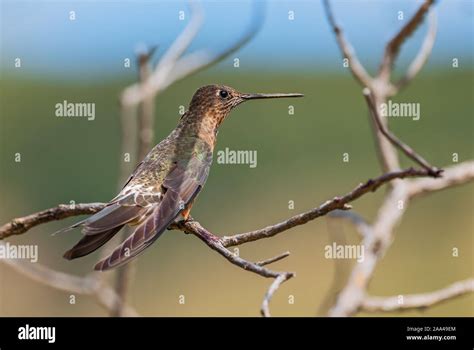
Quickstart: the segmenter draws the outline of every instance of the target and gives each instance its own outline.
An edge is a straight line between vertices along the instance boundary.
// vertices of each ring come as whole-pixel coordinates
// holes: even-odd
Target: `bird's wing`
[[[208,155],[207,159],[193,157],[187,162],[176,163],[166,177],[162,185],[163,192],[163,196],[162,200],[152,206],[153,210],[148,210],[147,216],[130,237],[129,237],[106,258],[96,264],[95,270],[107,270],[124,264],[140,253],[149,246],[161,235],[180,213],[194,198],[199,192],[206,181],[209,171],[210,164]],[[212,161],[212,153],[210,156]]]
[[[143,202],[145,197],[149,198],[153,193],[149,191],[137,196],[137,194],[145,191],[135,191],[138,189],[126,188],[126,187],[135,176],[140,167],[143,163],[143,160],[136,168],[123,187],[121,192],[117,196],[107,203],[106,207],[89,217],[68,227],[61,229],[55,233],[66,232],[79,227],[82,227],[82,233],[86,235],[91,235],[101,233],[113,228],[120,226],[136,218],[142,206],[139,202]]]
[[[80,241],[63,255],[68,260],[78,258],[91,253],[106,243],[126,224],[132,222],[139,222],[153,205],[161,199],[161,194],[152,188],[135,185],[127,186],[136,175],[143,161],[137,167],[125,184],[121,192],[113,199],[108,203],[106,207],[97,213],[75,224],[58,232],[64,232],[81,226],[84,236]]]
[[[155,205],[160,199],[160,194],[151,192],[144,189],[141,192],[138,187],[134,192],[126,193],[118,197],[108,204],[104,209],[84,220],[66,229],[68,230],[81,226],[84,237],[73,247],[64,254],[64,257],[69,260],[84,256],[96,250],[110,240],[125,224],[133,222],[138,222],[143,218],[153,205]]]

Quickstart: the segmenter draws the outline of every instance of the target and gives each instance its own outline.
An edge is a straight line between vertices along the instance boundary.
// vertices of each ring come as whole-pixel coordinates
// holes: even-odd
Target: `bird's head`
[[[221,124],[224,119],[228,116],[231,110],[243,102],[255,99],[277,98],[296,97],[302,97],[304,94],[294,93],[273,93],[269,94],[261,93],[242,93],[230,87],[222,85],[208,85],[200,88],[196,91],[191,101],[189,108],[190,114],[200,115],[202,117],[208,119],[208,118],[212,119],[217,127]]]

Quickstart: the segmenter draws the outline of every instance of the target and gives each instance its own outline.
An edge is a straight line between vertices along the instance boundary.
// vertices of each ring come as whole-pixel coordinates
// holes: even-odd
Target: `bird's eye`
[[[225,98],[224,99],[228,97],[229,95],[229,93],[225,90],[220,90],[219,94],[221,98]]]

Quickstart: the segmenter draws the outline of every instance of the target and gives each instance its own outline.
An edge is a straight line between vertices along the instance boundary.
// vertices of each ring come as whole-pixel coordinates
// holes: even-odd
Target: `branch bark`
[[[262,22],[260,16],[261,12],[255,11],[251,24],[242,37],[218,55],[210,55],[206,49],[183,56],[198,34],[202,26],[204,17],[200,2],[189,1],[191,11],[190,19],[186,27],[165,53],[153,70],[150,66],[150,59],[155,49],[153,49],[140,55],[138,59],[139,71],[139,82],[131,85],[123,90],[120,99],[122,122],[122,145],[123,153],[130,152],[133,146],[138,143],[136,155],[137,159],[136,163],[142,160],[150,150],[154,134],[153,122],[154,112],[154,101],[157,95],[175,82],[210,66],[229,56],[251,40],[259,29]],[[133,262],[118,269],[117,273],[116,288],[122,304],[118,304],[112,315],[120,317],[128,289],[134,264]],[[122,161],[120,185],[125,181],[132,170],[126,163]],[[133,118],[136,110],[138,104],[138,119]],[[128,235],[128,228],[125,228],[122,237]],[[255,9],[262,9],[259,4]],[[136,129],[136,133],[131,132]],[[133,137],[134,133],[138,137]]]
[[[435,10],[431,9],[429,16],[429,28],[426,35],[424,40],[418,53],[414,59],[409,66],[406,73],[399,81],[395,83],[396,92],[400,91],[412,81],[422,69],[431,54],[435,42],[437,31],[437,18]]]
[[[226,248],[261,239],[270,237],[287,230],[295,226],[300,225],[337,209],[349,209],[348,203],[353,201],[367,193],[374,191],[382,185],[395,179],[428,175],[427,170],[410,168],[399,172],[388,173],[360,184],[350,192],[341,197],[336,197],[309,211],[295,216],[283,222],[257,230],[228,237],[218,238],[195,221],[188,221],[175,223],[170,227],[194,234],[211,248],[223,256],[230,262],[246,270],[251,271],[264,277],[270,277],[275,279],[267,293],[261,308],[262,314],[266,316],[270,315],[268,304],[273,294],[283,282],[294,276],[292,272],[277,272],[266,269],[262,266],[284,258],[279,256],[268,261],[253,263],[236,256]],[[31,228],[39,224],[72,216],[92,213],[103,208],[105,204],[97,203],[90,204],[79,204],[72,206],[63,205],[13,220],[0,228],[0,238],[3,239],[12,235],[26,232]],[[18,226],[12,223],[28,222],[28,226],[23,226],[19,232]],[[114,300],[123,305],[122,298]]]
[[[399,162],[395,147],[403,151],[406,155],[425,169],[433,179],[425,179],[406,181],[394,181],[390,190],[386,195],[383,202],[373,223],[364,225],[364,235],[362,243],[367,253],[363,262],[355,265],[347,283],[328,315],[335,316],[349,316],[354,314],[362,308],[366,300],[381,301],[377,299],[367,299],[367,289],[377,265],[391,245],[394,238],[394,229],[402,218],[411,199],[417,196],[468,182],[473,180],[473,165],[471,161],[448,168],[441,179],[441,170],[432,166],[416,152],[389,131],[387,119],[383,120],[379,118],[377,107],[386,102],[388,97],[395,95],[398,91],[412,80],[422,68],[428,58],[433,47],[436,33],[436,22],[435,13],[431,15],[430,27],[418,54],[409,67],[404,77],[393,86],[390,81],[393,65],[401,46],[422,22],[434,1],[426,0],[413,16],[387,44],[378,73],[364,91],[365,98],[372,116],[372,128],[376,138],[376,148],[381,162],[385,171],[396,171],[399,167]],[[336,30],[336,41],[340,40]]]
[[[281,278],[271,286],[262,306],[262,314],[269,315],[268,304],[271,297],[280,284],[294,275],[288,272],[276,272],[263,268],[264,262],[253,263],[237,257],[226,248],[269,237],[314,219],[337,209],[345,208],[350,209],[346,205],[350,202],[378,188],[383,184],[393,180],[405,177],[427,176],[427,170],[416,170],[411,168],[406,170],[382,175],[375,179],[359,185],[352,191],[341,197],[336,197],[309,211],[295,216],[280,223],[257,230],[241,234],[219,238],[205,229],[197,221],[181,222],[174,224],[170,227],[194,234],[232,263],[242,268],[266,277],[277,278],[283,274],[288,274],[285,279]],[[102,209],[106,205],[102,203],[88,203],[90,204],[62,205],[23,217],[17,218],[0,227],[0,239],[4,239],[13,235],[21,234],[40,224],[75,216],[94,213]],[[465,183],[474,179],[474,161],[467,166],[463,164],[447,168],[443,178],[434,181],[441,181],[445,188]],[[432,186],[430,181],[428,186],[420,179],[411,182],[421,181],[423,193],[441,190],[440,185]],[[373,235],[366,239],[372,239]]]
[[[470,278],[465,280],[456,282],[442,289],[435,291],[421,294],[403,295],[401,300],[400,296],[382,297],[377,297],[373,296],[365,298],[361,307],[363,311],[372,312],[385,312],[402,311],[416,309],[422,309],[436,305],[466,294],[474,292],[474,278]]]
[[[439,177],[443,170],[435,167],[431,165],[420,155],[412,148],[402,141],[389,130],[388,130],[386,126],[381,120],[378,109],[375,103],[373,96],[369,88],[364,88],[363,93],[372,116],[375,124],[377,125],[378,129],[393,145],[399,149],[415,162],[428,171],[429,175],[433,177]]]
[[[136,156],[137,161],[135,167],[145,157],[151,148],[154,135],[154,96],[148,96],[138,105],[138,114],[135,137],[129,136],[130,140],[122,139],[124,145],[133,140],[133,144],[137,143]],[[111,313],[112,317],[124,316],[127,296],[135,265],[135,261],[119,268],[116,273],[115,289],[119,297],[116,304]],[[139,53],[137,58],[138,68],[138,77],[140,84],[144,84],[149,78],[151,74],[151,65],[150,61],[157,47],[152,47],[146,51]],[[131,171],[128,166],[122,167],[122,174],[119,184],[119,188],[123,187],[123,183]],[[125,227],[118,237],[125,239],[130,233],[129,227]],[[127,126],[126,124],[122,124],[123,133],[125,136]],[[121,112],[126,113],[127,109],[123,106]]]
[[[262,265],[267,265],[283,258],[289,255],[289,253],[261,262],[253,263],[243,259],[228,250],[224,245],[221,239],[210,232],[200,225],[198,222],[191,220],[178,223],[178,226],[185,232],[193,234],[203,241],[208,247],[217,252],[225,258],[231,263],[247,271],[250,271],[266,278],[274,278],[274,282],[270,286],[264,298],[261,308],[261,312],[263,316],[268,317],[270,316],[269,303],[273,295],[282,283],[296,275],[291,272],[278,272],[267,269]]]
[[[329,0],[323,0],[324,7],[328,21],[331,27],[335,34],[337,42],[342,53],[344,58],[348,60],[349,67],[354,77],[362,86],[367,87],[372,85],[373,78],[368,74],[363,65],[359,61],[353,48],[350,43],[346,39],[342,29],[337,24],[335,20]]]
[[[423,3],[412,17],[391,40],[387,43],[381,65],[380,66],[378,75],[384,80],[389,81],[394,62],[399,52],[402,45],[413,33],[423,21],[426,14],[429,11],[430,7],[434,2],[434,0],[425,0],[425,2]]]
[[[102,203],[88,203],[84,204],[76,204],[72,205],[62,204],[56,207],[51,208],[26,216],[14,219],[8,223],[0,227],[0,240],[4,239],[10,236],[22,234],[34,227],[38,225],[52,221],[61,220],[69,217],[88,214],[93,214],[103,209],[105,205]]]
[[[414,198],[449,188],[461,185],[473,180],[474,178],[474,161],[466,161],[459,164],[446,168],[442,178],[438,179],[418,179],[411,182],[408,187],[408,198]]]
[[[382,185],[396,179],[401,179],[409,177],[428,176],[428,171],[419,169],[409,168],[409,169],[387,173],[358,185],[351,191],[343,196],[337,197],[327,201],[321,205],[303,213],[299,214],[279,223],[256,230],[231,236],[223,236],[222,241],[224,246],[227,247],[243,244],[264,238],[272,237],[293,227],[305,224],[310,221],[315,219],[337,209],[342,210],[347,210],[351,208],[348,204],[367,193],[375,191]]]
[[[409,200],[418,196],[465,183],[474,179],[474,160],[447,168],[440,180],[441,171],[428,163],[421,156],[391,133],[385,120],[381,120],[376,107],[413,79],[427,60],[433,46],[437,25],[431,25],[422,48],[410,66],[404,78],[394,85],[389,81],[394,61],[402,44],[420,24],[433,1],[427,0],[410,20],[387,45],[378,75],[373,79],[358,60],[350,44],[345,38],[341,29],[335,22],[328,0],[324,1],[327,16],[343,54],[349,61],[351,71],[357,81],[368,88],[364,93],[373,117],[374,132],[378,140],[377,147],[386,170],[384,174],[360,184],[346,194],[327,201],[319,206],[281,222],[256,230],[231,236],[218,237],[193,220],[175,223],[171,227],[194,235],[231,263],[243,269],[273,280],[262,302],[261,314],[270,317],[270,300],[281,284],[293,277],[295,273],[274,271],[264,267],[288,256],[289,252],[258,262],[251,262],[235,255],[226,248],[274,236],[332,212],[351,209],[349,203],[387,183],[393,184],[382,205],[373,224],[358,220],[356,216],[350,217],[363,233],[363,243],[367,252],[365,260],[354,268],[348,282],[329,314],[335,316],[349,316],[363,309],[367,311],[382,310],[386,311],[430,306],[472,291],[473,279],[456,283],[440,291],[418,295],[406,295],[403,307],[395,307],[395,297],[367,297],[367,289],[377,264],[391,245],[395,226],[401,219],[408,205]],[[139,115],[138,158],[142,157],[150,147],[153,136],[153,121],[152,117],[153,100],[157,94],[178,80],[221,60],[234,52],[250,40],[261,27],[257,10],[249,28],[239,40],[219,54],[215,55],[203,50],[183,55],[199,31],[202,23],[202,14],[198,7],[193,7],[193,14],[189,24],[163,57],[153,71],[147,70],[141,81],[126,88],[121,96],[122,115],[131,117],[137,104],[143,104]],[[13,261],[6,261],[9,265],[34,279],[58,289],[76,292],[95,296],[102,305],[110,310],[118,309],[120,314],[135,315],[135,311],[124,304],[125,293],[119,288],[117,293],[91,274],[85,277],[72,276],[37,265],[27,265]],[[92,214],[102,209],[105,204],[99,203],[63,205],[13,220],[0,228],[0,239],[24,233],[37,225],[77,215]],[[398,159],[394,146],[424,168],[399,170]],[[406,178],[429,176],[434,179],[400,180]],[[128,139],[127,129],[124,124],[124,137]],[[394,204],[403,202],[401,209]],[[150,133],[142,133],[147,129]]]
[[[145,84],[135,84],[131,85],[124,90],[121,96],[121,105],[127,107],[134,106],[141,102],[147,97],[154,96],[163,91],[171,85],[184,78],[188,77],[221,61],[238,50],[250,41],[261,28],[264,7],[262,3],[258,2],[254,2],[253,14],[249,25],[240,38],[220,53],[215,54],[206,49],[183,55],[200,30],[203,15],[199,5],[193,3],[191,18],[189,24],[173,44],[156,67],[150,77]]]

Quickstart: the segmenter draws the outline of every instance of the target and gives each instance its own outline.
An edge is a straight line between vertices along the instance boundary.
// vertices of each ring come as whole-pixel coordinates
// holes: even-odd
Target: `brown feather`
[[[199,175],[197,180],[195,177],[196,173],[188,171],[179,166],[175,166],[166,178],[163,184],[165,194],[161,202],[157,204],[151,215],[140,224],[130,237],[129,237],[106,258],[95,265],[95,270],[106,270],[117,267],[124,264],[142,252],[149,246],[159,237],[184,209],[189,202],[195,197],[202,188],[204,177]],[[204,170],[201,168],[198,175]]]
[[[123,226],[118,226],[108,231],[98,234],[92,236],[88,235],[84,236],[78,243],[64,254],[63,257],[70,260],[84,256],[91,253],[103,245],[113,237]]]

